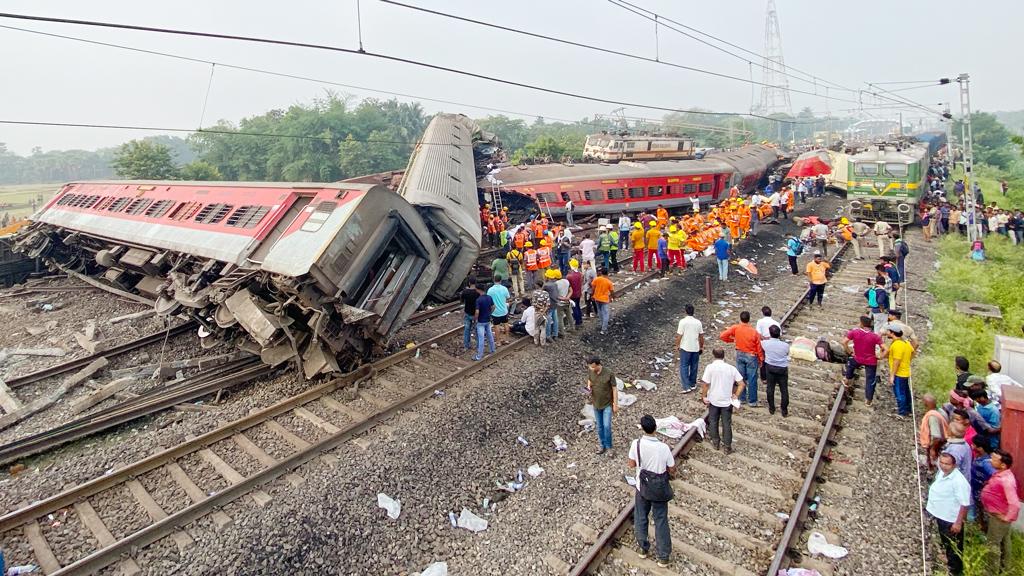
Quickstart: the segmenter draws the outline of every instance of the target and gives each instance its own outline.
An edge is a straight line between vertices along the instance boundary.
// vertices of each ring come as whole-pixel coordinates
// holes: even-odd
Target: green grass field
[[[59,191],[62,184],[32,184],[30,185],[20,185],[0,186],[0,204],[11,207],[0,208],[0,217],[5,212],[9,214],[12,219],[26,217],[32,214],[31,202],[41,195],[44,203]]]

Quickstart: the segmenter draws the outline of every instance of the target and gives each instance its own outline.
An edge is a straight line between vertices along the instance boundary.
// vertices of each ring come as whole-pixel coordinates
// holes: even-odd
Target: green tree
[[[112,164],[119,177],[130,179],[160,180],[177,178],[177,170],[170,149],[164,145],[141,140],[132,140],[122,145],[115,153]]]
[[[339,146],[338,158],[338,162],[343,178],[349,178],[372,173],[373,163],[367,152],[368,148],[366,143],[356,140],[351,133]]]
[[[493,115],[477,121],[483,131],[494,133],[502,143],[506,150],[513,151],[523,147],[527,143],[529,135],[529,128],[523,120],[519,119],[512,119],[502,115],[493,116]]]
[[[215,166],[205,161],[199,160],[183,165],[179,170],[179,175],[182,180],[193,181],[214,181],[223,180],[222,176]]]
[[[971,124],[973,139],[973,148],[976,161],[1005,169],[1009,168],[1015,159],[1011,140],[1012,134],[993,114],[980,112],[971,114]],[[954,126],[954,132],[959,134],[960,124],[959,120]]]
[[[525,151],[528,156],[536,158],[548,158],[552,161],[556,162],[561,160],[567,150],[564,145],[551,136],[544,135],[529,143],[525,147]]]

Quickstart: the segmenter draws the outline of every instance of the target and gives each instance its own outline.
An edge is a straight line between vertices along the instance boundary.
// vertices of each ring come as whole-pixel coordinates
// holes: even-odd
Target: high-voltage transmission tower
[[[787,78],[784,61],[781,31],[774,0],[768,0],[765,27],[765,39],[763,69],[763,85],[761,89],[761,95],[759,112],[766,115],[777,113],[792,115],[792,109]]]

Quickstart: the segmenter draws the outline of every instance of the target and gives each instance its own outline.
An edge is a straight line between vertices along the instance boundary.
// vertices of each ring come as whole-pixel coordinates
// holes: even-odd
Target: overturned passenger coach
[[[461,283],[479,250],[479,231],[466,230],[467,215],[475,218],[479,208],[476,198],[473,147],[476,126],[464,116],[437,115],[410,162],[406,198],[381,185],[353,183],[298,183],[119,181],[69,183],[32,218],[33,223],[19,234],[15,249],[42,260],[52,269],[94,276],[107,287],[151,298],[159,315],[189,317],[201,323],[200,337],[229,339],[273,365],[295,359],[307,377],[351,368],[381,349],[429,294],[450,295],[453,283]]]

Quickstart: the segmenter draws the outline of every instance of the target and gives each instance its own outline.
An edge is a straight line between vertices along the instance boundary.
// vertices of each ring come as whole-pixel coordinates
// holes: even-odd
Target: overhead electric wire
[[[733,48],[740,50],[757,58],[786,68],[807,76],[812,80],[796,77],[786,72],[780,72],[785,76],[805,82],[812,83],[820,81],[839,89],[854,93],[858,92],[858,89],[849,88],[769,58],[763,55],[678,21],[672,19],[662,14],[649,10],[625,0],[608,0],[609,3],[642,17],[653,21],[656,20],[659,24],[690,38],[749,63],[757,65],[764,69],[769,68],[760,63],[734,53],[714,44],[668,25],[664,22],[669,22],[698,34],[705,36]]]
[[[867,91],[865,92],[880,98],[884,98],[893,101],[900,102],[917,109],[925,111],[932,115],[942,116],[941,112],[934,110],[923,104],[911,100],[898,94],[894,94],[890,91],[879,87],[872,83],[868,83],[868,86],[876,88],[881,91],[892,95],[887,97],[871,91]]]
[[[384,3],[441,17],[521,35],[622,57],[699,73],[725,79],[766,87],[779,88],[777,86],[741,77],[686,65],[632,53],[574,41],[544,34],[470,18],[391,0],[380,0]],[[813,92],[791,88],[783,88],[790,92],[835,100],[848,103],[857,103],[853,100],[821,95]],[[658,21],[659,25],[674,29]]]
[[[782,119],[749,113],[698,111],[651,104],[646,104],[588,95],[511,80],[391,55],[321,44],[248,36],[156,27],[97,21],[39,16],[8,13],[0,13],[1,18],[137,31],[192,37],[237,41],[270,45],[311,49],[369,57],[431,69],[516,87],[583,100],[615,105],[669,112],[714,116],[749,116],[771,121],[789,124],[805,124],[798,120]]]

